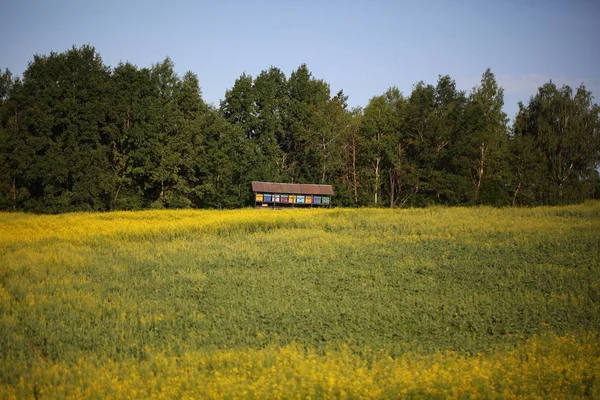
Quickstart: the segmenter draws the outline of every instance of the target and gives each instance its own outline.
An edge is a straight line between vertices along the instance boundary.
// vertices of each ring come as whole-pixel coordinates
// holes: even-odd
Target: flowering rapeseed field
[[[152,211],[41,216],[13,213],[0,214],[0,398],[508,398],[600,398],[600,266],[600,202],[590,202],[583,205],[535,209],[435,208],[408,210],[344,209],[318,210]]]

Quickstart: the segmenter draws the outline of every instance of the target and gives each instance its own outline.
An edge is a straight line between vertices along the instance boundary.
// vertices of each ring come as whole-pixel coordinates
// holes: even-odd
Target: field
[[[582,205],[528,209],[460,208],[433,208],[405,210],[351,209],[314,210],[156,211],[56,215],[0,214],[0,398],[400,398],[600,398],[600,202],[589,202]]]

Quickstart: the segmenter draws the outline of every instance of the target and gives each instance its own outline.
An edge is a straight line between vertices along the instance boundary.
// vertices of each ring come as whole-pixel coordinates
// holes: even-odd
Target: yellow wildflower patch
[[[284,210],[194,210],[64,214],[55,216],[0,212],[0,398],[541,398],[600,398],[599,284],[600,201],[580,205],[523,209],[472,208]]]

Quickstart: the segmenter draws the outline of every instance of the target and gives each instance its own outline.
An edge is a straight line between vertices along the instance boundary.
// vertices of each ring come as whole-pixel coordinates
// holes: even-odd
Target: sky
[[[540,86],[551,79],[559,86],[566,84],[574,88],[584,83],[600,103],[600,0],[479,0],[368,1],[304,0],[209,1],[57,0],[0,0],[0,69],[8,68],[15,75],[22,75],[35,54],[44,55],[87,44],[94,46],[106,65],[114,67],[120,62],[129,62],[144,68],[170,57],[179,76],[190,70],[198,75],[205,101],[218,106],[225,93],[243,72],[255,77],[271,66],[279,67],[287,76],[305,62],[314,77],[330,83],[332,95],[343,88],[350,106],[366,106],[370,98],[382,94],[390,86],[396,86],[407,96],[416,82],[435,84],[439,75],[451,75],[460,90],[470,91],[479,81],[484,71],[490,67],[505,94],[505,111],[512,119],[518,110],[517,101],[527,102]]]

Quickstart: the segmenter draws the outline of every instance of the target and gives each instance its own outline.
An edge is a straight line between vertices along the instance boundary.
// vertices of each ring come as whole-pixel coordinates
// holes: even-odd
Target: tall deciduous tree
[[[116,184],[111,201],[111,209],[138,209],[148,206],[148,200],[145,192],[150,185],[150,173],[144,166],[150,166],[153,157],[150,148],[155,132],[155,123],[154,116],[158,111],[156,87],[152,82],[150,70],[146,68],[140,69],[129,63],[118,65],[113,72],[113,92],[112,96],[113,104],[110,116],[112,121],[109,142],[111,166]]]
[[[519,104],[519,116],[513,126],[513,133],[509,138],[508,143],[509,149],[508,160],[510,167],[510,189],[508,193],[511,199],[511,205],[533,205],[538,204],[538,191],[545,179],[543,167],[543,155],[536,148],[534,136],[526,134],[528,122],[526,115],[527,112],[521,102]]]
[[[25,175],[22,180],[25,189],[30,195],[22,206],[26,209],[50,212],[73,210],[103,210],[108,208],[114,181],[108,172],[110,163],[106,146],[109,124],[106,117],[110,104],[109,91],[110,73],[93,47],[85,46],[79,48],[73,48],[63,54],[52,53],[48,56],[36,56],[24,74],[23,82],[15,96],[15,107],[20,111],[14,132],[18,136],[20,145],[26,146],[31,157],[27,157]]]
[[[568,85],[558,89],[553,82],[549,82],[540,87],[536,95],[532,97],[526,107],[521,107],[515,123],[515,135],[531,137],[534,143],[534,150],[542,156],[542,175],[546,178],[537,184],[536,192],[538,200],[546,204],[557,204],[582,200],[592,195],[594,190],[595,172],[599,165],[600,133],[600,108],[593,101],[592,94],[582,85],[574,92]]]
[[[261,156],[258,166],[258,174],[262,180],[271,181],[287,181],[289,177],[287,169],[288,154],[283,151],[283,139],[286,135],[284,127],[284,120],[285,108],[288,102],[287,79],[284,73],[277,68],[272,67],[257,76],[254,83],[254,97],[256,102],[257,116],[256,132],[257,146]]]
[[[318,165],[318,154],[315,150],[313,144],[318,141],[317,134],[311,121],[315,110],[325,106],[330,99],[330,89],[328,84],[322,80],[318,80],[313,77],[306,64],[302,64],[297,70],[293,71],[288,81],[288,100],[285,113],[284,126],[286,133],[281,142],[281,147],[289,156],[289,169],[292,180],[304,182],[318,181],[319,174],[318,167],[314,169],[313,165]]]
[[[464,134],[464,111],[466,100],[464,92],[458,91],[455,82],[448,76],[440,76],[436,86],[419,83],[415,86],[408,100],[406,116],[406,128],[409,139],[407,150],[410,157],[414,159],[415,171],[418,175],[419,183],[419,193],[412,205],[425,205],[431,203],[458,204],[465,203],[468,199],[469,179],[463,169],[464,160],[459,161],[462,151],[460,143]]]
[[[402,149],[398,155],[395,149],[400,142],[402,111],[404,100],[399,90],[395,87],[389,89],[385,94],[372,98],[364,111],[363,121],[363,134],[366,146],[365,150],[369,155],[371,167],[371,183],[374,206],[379,206],[382,201],[382,188],[384,181],[384,168],[389,168],[391,180],[391,197],[394,197],[394,189],[397,178],[396,173],[402,158]],[[391,163],[392,165],[385,165]]]
[[[236,80],[233,87],[226,91],[224,100],[221,103],[221,111],[225,119],[229,122],[238,126],[244,131],[246,138],[251,139],[255,137],[258,121],[258,113],[254,90],[253,89],[253,77],[244,73]]]
[[[310,154],[310,173],[307,174],[313,182],[324,183],[332,182],[334,179],[334,174],[338,174],[341,168],[342,163],[341,159],[342,155],[341,147],[345,132],[348,128],[350,115],[346,109],[346,102],[347,98],[341,90],[338,94],[323,104],[318,104],[310,106],[310,121],[307,127],[309,135],[306,139],[306,154]]]
[[[507,204],[508,200],[503,185],[509,181],[508,170],[507,144],[508,136],[507,116],[502,109],[504,105],[503,89],[499,87],[492,72],[488,68],[482,76],[480,84],[472,90],[466,111],[466,140],[461,143],[469,158],[474,188],[474,200],[478,202],[485,202],[500,205]],[[487,193],[482,196],[482,191],[486,191]]]
[[[363,204],[361,200],[360,194],[362,194],[362,177],[361,158],[363,145],[361,133],[362,127],[362,108],[356,108],[350,111],[347,129],[345,130],[342,145],[342,164],[336,187],[336,198],[344,204],[355,206]]]
[[[3,72],[0,71],[0,209],[17,209],[18,205],[23,198],[27,196],[27,191],[23,184],[23,180],[26,170],[26,163],[29,158],[27,147],[21,142],[24,138],[19,132],[19,126],[18,122],[20,117],[19,109],[17,106],[16,96],[17,88],[20,88],[20,82],[13,79],[12,73],[7,69]]]

